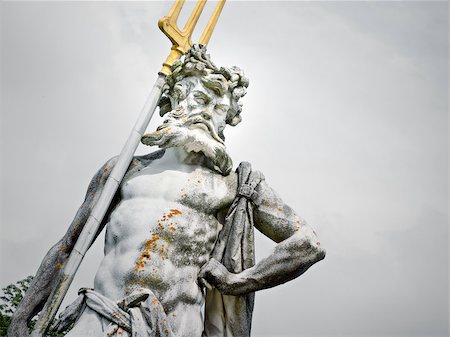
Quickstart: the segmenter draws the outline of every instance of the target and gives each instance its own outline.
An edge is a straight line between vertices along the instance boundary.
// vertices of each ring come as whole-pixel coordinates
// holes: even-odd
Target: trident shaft
[[[172,43],[171,51],[165,62],[138,118],[124,146],[112,171],[105,184],[101,194],[88,219],[62,271],[59,282],[52,291],[42,311],[31,335],[33,337],[42,337],[55,316],[82,260],[88,249],[91,245],[110,204],[130,164],[136,149],[152,117],[162,93],[162,89],[166,80],[166,76],[171,75],[171,65],[192,47],[192,34],[207,0],[199,0],[183,29],[178,29],[177,20],[185,0],[176,0],[168,15],[162,18],[158,23],[159,27]],[[226,0],[219,0],[210,19],[198,43],[207,46]]]

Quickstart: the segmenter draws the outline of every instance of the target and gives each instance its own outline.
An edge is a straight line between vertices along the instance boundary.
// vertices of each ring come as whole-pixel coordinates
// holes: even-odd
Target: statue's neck
[[[165,150],[163,158],[164,161],[171,162],[175,164],[184,165],[205,166],[205,156],[201,153],[186,152],[183,147],[173,147]]]

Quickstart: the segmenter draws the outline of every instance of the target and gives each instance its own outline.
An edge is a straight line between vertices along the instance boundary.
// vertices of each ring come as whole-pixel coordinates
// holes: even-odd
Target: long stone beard
[[[199,115],[188,116],[181,110],[176,110],[169,113],[164,123],[159,126],[156,131],[149,134],[145,134],[140,141],[144,144],[151,146],[158,146],[165,149],[172,147],[182,147],[187,153],[203,153],[207,160],[206,165],[224,175],[228,175],[232,168],[232,161],[226,150],[224,142],[219,138],[212,125],[206,120]]]

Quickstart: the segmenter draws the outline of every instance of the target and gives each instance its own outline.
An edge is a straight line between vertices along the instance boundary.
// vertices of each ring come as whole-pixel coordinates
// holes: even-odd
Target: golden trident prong
[[[171,67],[174,62],[183,55],[187,53],[192,46],[192,34],[200,16],[206,3],[206,0],[199,0],[184,27],[182,31],[179,29],[176,22],[179,16],[181,10],[184,4],[185,0],[176,0],[168,15],[159,20],[158,25],[162,32],[169,38],[172,43],[171,52],[164,63],[160,73],[161,73],[167,76],[171,74]],[[210,19],[207,24],[205,29],[202,34],[199,43],[205,46],[209,41],[219,17],[226,0],[219,0]]]

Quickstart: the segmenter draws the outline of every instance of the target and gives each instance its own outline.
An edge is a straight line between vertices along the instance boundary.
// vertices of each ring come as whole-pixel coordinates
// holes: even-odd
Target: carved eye
[[[195,92],[193,96],[196,103],[203,105],[205,105],[209,104],[210,100],[204,93],[200,92]]]
[[[215,110],[217,110],[224,113],[228,112],[229,108],[229,106],[227,105],[222,104],[219,104],[215,105]]]

